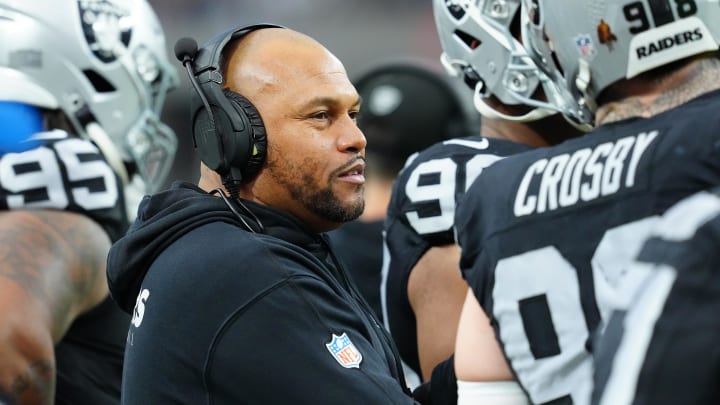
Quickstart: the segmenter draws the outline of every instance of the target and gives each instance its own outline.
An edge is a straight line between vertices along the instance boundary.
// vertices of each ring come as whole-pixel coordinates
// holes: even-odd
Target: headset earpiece
[[[263,165],[266,157],[267,141],[265,128],[261,116],[253,104],[247,99],[241,95],[228,89],[224,90],[225,95],[240,116],[245,120],[247,130],[250,134],[251,144],[238,146],[231,145],[233,151],[243,153],[238,156],[227,154],[231,167],[242,167],[243,178],[247,179],[251,178],[259,172]],[[243,141],[237,137],[228,143]]]
[[[181,39],[176,46],[176,55],[187,69],[195,91],[191,98],[192,131],[199,157],[208,167],[221,175],[225,182],[235,183],[253,178],[261,168],[265,159],[267,146],[266,133],[260,114],[250,101],[241,95],[224,88],[222,65],[223,50],[229,42],[239,39],[253,31],[265,28],[285,28],[280,26],[269,24],[258,24],[231,30],[216,36],[212,39],[197,52],[188,44],[193,40]]]

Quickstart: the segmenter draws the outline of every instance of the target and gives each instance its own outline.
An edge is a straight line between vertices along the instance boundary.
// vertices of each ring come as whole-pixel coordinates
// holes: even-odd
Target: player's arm
[[[67,212],[38,210],[34,211],[8,211],[0,214],[0,392],[5,392],[19,405],[52,403],[54,395],[55,373],[54,347],[77,316],[99,303],[107,294],[107,284],[105,280],[105,264],[110,241],[107,235],[95,222],[84,216]]]
[[[514,377],[501,350],[490,321],[471,290],[467,288],[457,333],[455,349],[455,369],[458,380],[479,381],[500,381],[513,380]]]
[[[455,348],[454,363],[456,376],[458,384],[458,405],[462,405],[474,403],[493,403],[507,405],[528,405],[529,401],[516,382],[497,340],[494,331],[487,316],[472,291],[468,288],[459,323]]]
[[[422,373],[425,380],[429,379],[434,367],[453,353],[458,322],[468,286],[462,278],[458,265],[460,256],[460,248],[454,244],[450,245],[432,247],[420,258],[410,274],[408,282],[408,293],[409,301],[415,315],[418,341],[418,352]]]

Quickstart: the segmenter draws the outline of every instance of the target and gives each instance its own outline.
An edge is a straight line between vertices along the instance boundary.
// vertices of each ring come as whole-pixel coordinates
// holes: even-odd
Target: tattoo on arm
[[[55,369],[54,348],[74,319],[83,311],[99,302],[107,293],[105,278],[105,262],[110,242],[102,228],[87,217],[62,211],[9,211],[0,213],[0,329],[4,332],[0,337],[0,389],[20,404],[52,404],[55,388]]]
[[[11,398],[21,399],[26,398],[37,398],[44,402],[50,403],[53,398],[54,392],[54,374],[53,365],[46,360],[36,360],[30,364],[26,372],[15,377],[10,388],[10,394]]]
[[[97,295],[105,295],[105,260],[110,243],[108,237],[98,225],[88,218],[81,215],[58,211],[19,211],[0,214],[0,277],[10,279],[19,285],[29,296],[45,305],[53,319],[53,336],[57,338],[57,334],[62,333],[79,311],[88,306],[87,301],[98,302]]]

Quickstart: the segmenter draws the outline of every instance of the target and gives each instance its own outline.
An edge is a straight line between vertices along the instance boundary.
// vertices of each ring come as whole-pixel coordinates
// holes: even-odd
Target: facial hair
[[[332,185],[332,179],[334,179],[354,161],[335,170],[327,177],[325,187],[318,183],[317,174],[322,172],[320,165],[311,158],[307,158],[299,166],[288,161],[268,163],[265,168],[274,179],[288,190],[292,198],[299,202],[309,211],[331,222],[342,223],[357,219],[362,213],[364,209],[364,199],[361,195],[358,200],[348,203],[344,203],[335,195]]]

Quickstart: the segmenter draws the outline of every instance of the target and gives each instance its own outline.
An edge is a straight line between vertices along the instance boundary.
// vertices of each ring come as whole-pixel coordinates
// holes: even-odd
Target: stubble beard
[[[298,201],[309,211],[330,222],[345,223],[356,219],[363,213],[365,205],[362,186],[358,186],[357,192],[358,198],[349,203],[344,204],[335,194],[332,185],[332,180],[338,174],[334,172],[328,176],[326,187],[322,188],[317,185],[317,181],[312,175],[320,170],[306,170],[313,165],[304,165],[306,169],[299,182],[297,177],[290,177],[287,173],[300,173],[301,171],[289,166],[281,167],[271,164],[266,167],[273,178],[287,189],[294,200]]]

